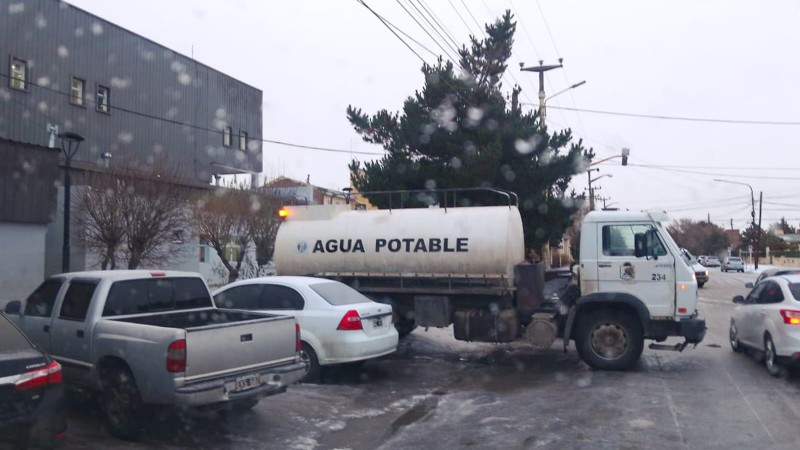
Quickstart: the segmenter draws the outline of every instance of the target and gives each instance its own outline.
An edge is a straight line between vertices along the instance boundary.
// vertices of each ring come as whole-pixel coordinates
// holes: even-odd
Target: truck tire
[[[300,357],[301,361],[306,367],[306,374],[298,381],[301,383],[319,383],[321,380],[321,368],[316,353],[308,343],[302,342]]]
[[[644,340],[642,326],[636,318],[629,313],[603,309],[587,314],[579,321],[579,328],[576,334],[576,346],[579,354],[586,363],[593,368],[603,370],[625,370],[631,368],[639,359],[643,350]]]
[[[698,288],[702,288],[704,286],[705,282],[698,282]]]
[[[126,367],[113,367],[106,370],[102,378],[103,390],[103,401],[106,420],[110,433],[115,437],[126,440],[137,440],[141,435],[142,431],[141,420],[142,402],[141,397],[132,374]]]

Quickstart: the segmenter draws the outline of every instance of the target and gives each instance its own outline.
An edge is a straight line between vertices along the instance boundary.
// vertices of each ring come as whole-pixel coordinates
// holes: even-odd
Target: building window
[[[96,109],[101,112],[109,113],[110,109],[110,90],[107,86],[97,85],[96,105]]]
[[[84,101],[85,81],[79,78],[73,77],[71,78],[70,99],[70,103],[74,105],[80,106],[84,106]]]
[[[223,132],[223,145],[229,148],[232,144],[232,128],[229,126],[225,126]]]
[[[9,87],[20,90],[27,90],[28,88],[27,80],[28,76],[28,66],[26,61],[12,57],[10,61],[10,70]]]
[[[240,129],[239,142],[239,149],[243,151],[247,149],[247,133],[241,130]]]

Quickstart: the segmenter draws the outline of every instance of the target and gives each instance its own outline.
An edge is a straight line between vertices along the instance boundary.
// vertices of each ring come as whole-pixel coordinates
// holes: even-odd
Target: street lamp
[[[604,174],[594,178],[591,178],[591,172],[595,171],[599,171],[599,169],[590,169],[587,171],[588,177],[588,185],[590,200],[590,211],[594,211],[594,193],[592,187],[592,183],[604,177],[613,177],[613,174]]]
[[[70,211],[71,197],[70,193],[71,183],[70,172],[72,159],[78,149],[80,144],[84,139],[81,135],[69,132],[65,132],[57,135],[61,140],[61,145],[65,158],[64,195],[64,218],[63,237],[62,260],[62,272],[69,272],[70,264]]]
[[[590,164],[589,166],[593,166],[612,159],[618,158],[622,158],[622,165],[625,166],[627,165],[627,160],[630,153],[630,148],[621,148],[621,155],[614,155],[597,161]]]
[[[746,183],[727,180],[719,179],[714,179],[713,181],[747,186],[751,192],[751,222],[753,229],[756,234],[755,246],[754,267],[756,269],[758,269],[758,260],[760,249],[760,236],[761,232],[760,227],[760,214],[759,217],[759,223],[756,227],[755,217],[755,213],[754,192],[752,186]],[[760,206],[761,204],[761,198],[760,200]]]
[[[547,101],[567,91],[578,87],[586,83],[585,79],[584,81],[579,82],[568,87],[546,98],[540,102],[540,108],[539,113],[541,122],[543,125],[546,118],[546,105]],[[544,93],[543,89],[540,93],[540,98]]]

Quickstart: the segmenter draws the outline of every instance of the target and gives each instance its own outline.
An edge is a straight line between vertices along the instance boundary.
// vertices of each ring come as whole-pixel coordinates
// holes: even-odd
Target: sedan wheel
[[[729,334],[729,339],[731,347],[734,352],[741,352],[742,348],[740,342],[738,338],[738,331],[735,323],[733,318],[730,323]]]
[[[764,359],[766,368],[769,374],[776,377],[782,375],[783,371],[783,367],[778,364],[776,352],[774,344],[771,338],[768,334],[765,338],[765,351]]]
[[[321,378],[321,371],[317,356],[315,352],[308,343],[303,342],[301,348],[300,355],[300,359],[306,368],[306,373],[300,381],[302,383],[319,383]]]

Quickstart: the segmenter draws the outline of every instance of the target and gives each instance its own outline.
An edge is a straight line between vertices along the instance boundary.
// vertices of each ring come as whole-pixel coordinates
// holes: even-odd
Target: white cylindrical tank
[[[279,230],[276,240],[274,258],[278,275],[339,274],[369,274],[389,277],[422,276],[481,277],[504,278],[513,284],[514,266],[524,260],[524,244],[521,218],[517,208],[512,206],[400,209],[388,210],[351,210],[346,205],[308,205],[288,208],[289,214]]]

